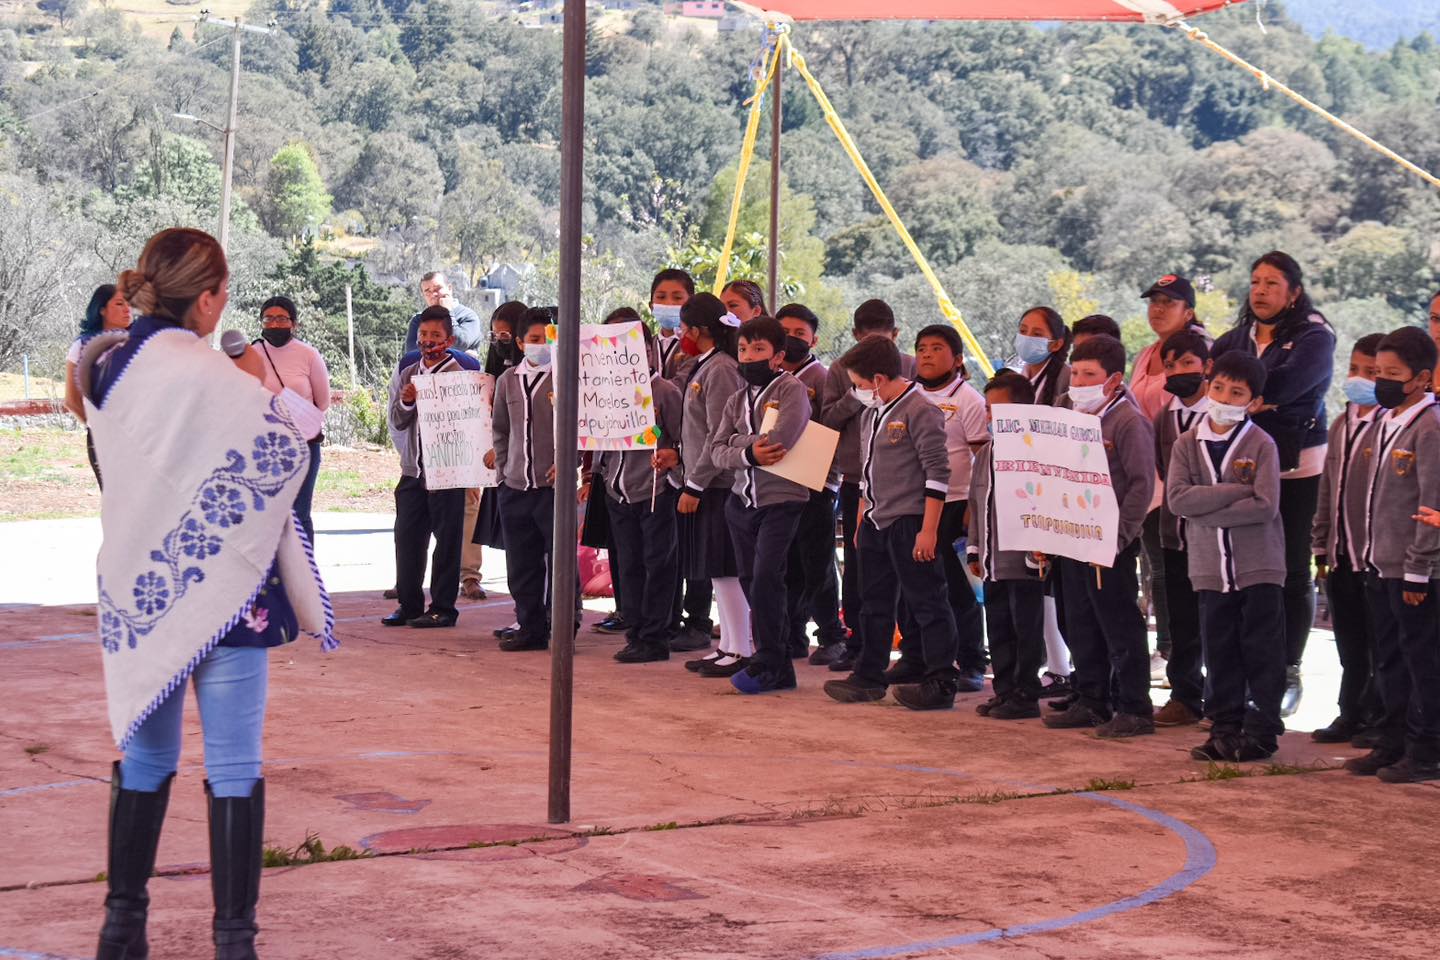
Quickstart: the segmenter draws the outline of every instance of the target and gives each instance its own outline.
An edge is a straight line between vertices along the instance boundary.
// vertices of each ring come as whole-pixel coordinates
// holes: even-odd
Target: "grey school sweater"
[[[1100,413],[1103,442],[1111,475],[1112,491],[1119,508],[1117,552],[1125,549],[1140,537],[1144,521],[1149,512],[1156,479],[1156,457],[1153,428],[1150,422],[1131,400],[1128,390],[1122,388],[1112,396]]]
[[[769,432],[769,439],[790,449],[797,443],[809,422],[811,407],[805,386],[790,373],[782,373],[763,389],[750,386],[732,396],[719,421],[713,426],[710,440],[712,461],[722,468],[734,471],[733,492],[746,507],[761,508],[783,503],[809,501],[809,491],[807,487],[757,468],[751,448],[758,438],[768,409],[776,410],[776,422]]]
[[[1362,559],[1365,546],[1366,495],[1369,479],[1363,469],[1357,470],[1365,432],[1376,415],[1374,410],[1362,421],[1354,404],[1347,404],[1344,413],[1331,423],[1327,434],[1328,446],[1319,491],[1318,506],[1312,528],[1312,548],[1314,555],[1333,565],[1342,555],[1348,558],[1352,572],[1363,572]]]
[[[1361,442],[1361,477],[1365,478],[1367,543],[1365,561],[1384,578],[1420,583],[1440,578],[1440,530],[1412,520],[1419,506],[1440,506],[1440,410],[1433,397],[1427,396],[1425,402],[1395,417],[1393,410],[1375,420]],[[1401,424],[1398,430],[1388,431],[1384,428],[1391,421]]]
[[[1155,433],[1157,461],[1161,478],[1167,475],[1175,442],[1185,432],[1203,419],[1209,406],[1208,398],[1203,397],[1191,408],[1173,401],[1157,414],[1153,423]],[[1159,529],[1163,548],[1174,551],[1185,550],[1186,536],[1184,520],[1173,513],[1167,498],[1162,500],[1160,508]]]
[[[985,581],[1030,580],[1038,579],[1038,571],[1027,564],[1026,552],[1020,551],[1003,551],[998,548],[993,491],[993,442],[987,441],[974,455],[969,492],[967,547],[967,558],[980,564]]]
[[[681,452],[683,463],[683,484],[686,491],[697,497],[707,488],[727,488],[733,485],[733,474],[712,461],[709,439],[714,427],[721,419],[731,397],[744,390],[744,383],[739,374],[737,360],[722,351],[714,350],[698,358],[688,373],[684,388]]]
[[[810,419],[821,423],[822,417],[825,388],[828,375],[827,367],[811,354],[792,374],[806,388],[812,410]]]
[[[621,503],[642,503],[649,500],[657,482],[662,485],[669,483],[672,475],[680,473],[680,468],[662,472],[657,481],[652,464],[653,450],[648,449],[608,450],[599,453],[592,464],[593,476],[600,478],[609,494]],[[660,435],[656,450],[679,449],[682,416],[682,399],[680,389],[672,383],[654,375],[651,379],[652,394]]]
[[[861,492],[866,501],[865,521],[882,530],[901,517],[923,515],[927,498],[933,498],[943,502],[947,494],[950,469],[943,415],[926,397],[919,384],[911,383],[902,394],[882,407],[867,409],[859,428],[859,439],[862,451]]]
[[[848,482],[860,482],[862,461],[860,438],[860,422],[866,406],[855,397],[846,367],[838,360],[828,368],[822,399],[822,423],[840,432],[835,457],[835,470]],[[901,352],[901,378],[913,379],[915,372],[915,358]]]
[[[1279,514],[1280,474],[1278,454],[1273,439],[1248,419],[1225,436],[1214,433],[1208,417],[1176,440],[1166,483],[1167,497],[1174,512],[1188,521],[1187,550],[1189,578],[1196,591],[1232,592],[1261,584],[1283,585],[1286,577],[1283,528]],[[1205,442],[1234,436],[1217,472]]]
[[[554,430],[554,393],[550,367],[534,368],[523,361],[502,374],[497,381],[492,418],[492,428],[496,469],[502,485],[524,491],[554,486],[548,473],[555,462]]]
[[[388,420],[392,439],[400,455],[402,477],[418,477],[422,475],[422,452],[416,405],[403,403],[400,398],[401,390],[417,376],[460,371],[464,369],[454,357],[448,355],[434,367],[428,369],[423,366],[423,360],[418,360],[396,371],[389,388]]]

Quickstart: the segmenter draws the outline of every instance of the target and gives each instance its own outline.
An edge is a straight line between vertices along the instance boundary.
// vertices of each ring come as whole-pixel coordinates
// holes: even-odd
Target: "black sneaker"
[[[505,627],[498,628],[493,631],[493,636],[497,639],[503,640],[514,636],[518,631],[518,623],[513,623]]]
[[[824,692],[834,700],[846,703],[875,702],[883,699],[888,689],[884,684],[864,682],[852,676],[845,679],[827,681],[824,685]]]
[[[711,646],[711,638],[708,632],[692,627],[683,627],[670,638],[670,652],[683,653],[707,649]]]
[[[402,609],[397,609],[389,615],[382,618],[380,622],[385,626],[390,627],[394,627],[407,626],[416,615],[409,614]]]
[[[1119,739],[1154,734],[1155,724],[1152,717],[1120,712],[1116,712],[1109,720],[1096,726],[1095,737],[1103,739]]]
[[[1069,676],[1062,676],[1046,671],[1042,676],[1042,684],[1039,699],[1044,700],[1052,700],[1070,696],[1073,692],[1073,685]]]
[[[716,650],[711,652],[704,657],[686,661],[684,665],[686,670],[693,672],[697,672],[707,665],[712,663],[727,655],[720,651]]]
[[[543,651],[548,649],[548,637],[525,638],[517,634],[501,641],[498,646],[501,651],[508,652]]]
[[[934,677],[917,684],[896,686],[893,691],[895,700],[912,711],[953,709],[956,692],[955,680],[947,677]]]
[[[612,656],[618,663],[643,663],[665,661],[669,660],[669,649],[657,649],[650,646],[631,642]]]
[[[1276,751],[1277,747],[1264,742],[1249,734],[1242,734],[1233,740],[1229,759],[1237,763],[1254,762],[1266,760],[1273,756]]]
[[[845,654],[846,646],[842,641],[825,645],[818,646],[816,650],[809,655],[809,664],[819,666],[827,666],[836,659],[841,657]]]
[[[710,663],[702,665],[697,671],[699,676],[707,678],[730,678],[747,668],[750,662],[748,658],[741,657],[731,654],[727,654]]]
[[[748,666],[730,677],[730,684],[742,694],[753,695],[794,689],[798,686],[793,669],[777,671],[754,669]]]
[[[1105,722],[1106,718],[1079,701],[1078,696],[1068,707],[1062,711],[1051,714],[1043,718],[1044,725],[1053,729],[1069,729],[1095,727]]]
[[[1328,744],[1335,744],[1350,743],[1352,738],[1359,732],[1358,724],[1343,716],[1339,716],[1327,726],[1315,730],[1310,734],[1313,742]]]
[[[629,627],[623,618],[617,612],[605,618],[592,626],[594,632],[605,634],[622,634],[628,631]]]
[[[1430,781],[1440,779],[1440,763],[1432,761],[1420,761],[1407,754],[1394,763],[1378,770],[1376,774],[1378,779],[1387,783],[1410,783]]]
[[[1190,752],[1190,758],[1200,761],[1214,763],[1229,762],[1232,758],[1234,745],[1231,738],[1223,735],[1219,737],[1210,737],[1202,745],[1192,748]]]
[[[828,668],[831,672],[844,673],[848,673],[853,671],[857,655],[857,651],[852,651],[847,649],[829,663]]]
[[[957,693],[977,693],[983,691],[985,686],[985,675],[983,669],[973,670],[966,670],[962,669],[955,681]]]
[[[977,715],[984,716],[989,716],[993,709],[1003,703],[1006,698],[996,695],[977,705],[975,708]]]
[[[1393,751],[1377,748],[1362,756],[1348,759],[1343,764],[1345,770],[1358,775],[1378,775],[1378,771],[1399,762],[1403,755]]]
[[[990,709],[986,715],[992,719],[1003,720],[1015,720],[1039,718],[1041,713],[1038,701],[1014,697],[1004,700]]]
[[[409,620],[407,626],[414,628],[445,628],[454,627],[459,616],[448,616],[437,612],[431,611]]]
[[[926,672],[924,663],[920,660],[902,658],[891,665],[883,674],[884,682],[888,685],[913,684],[923,681]]]

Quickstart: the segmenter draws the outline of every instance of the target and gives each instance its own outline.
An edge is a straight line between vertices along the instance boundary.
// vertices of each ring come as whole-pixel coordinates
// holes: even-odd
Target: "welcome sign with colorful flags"
[[[649,355],[639,321],[604,325],[582,324],[580,330],[578,436],[578,450],[623,450],[657,447],[660,433],[654,406]]]

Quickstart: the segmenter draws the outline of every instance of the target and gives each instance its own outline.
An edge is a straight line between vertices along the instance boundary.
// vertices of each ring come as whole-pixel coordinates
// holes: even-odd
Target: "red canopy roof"
[[[1031,21],[1090,20],[1154,22],[1216,10],[1244,0],[897,0],[742,0],[741,6],[783,15],[794,20],[878,20],[901,19],[936,20],[1012,20]]]

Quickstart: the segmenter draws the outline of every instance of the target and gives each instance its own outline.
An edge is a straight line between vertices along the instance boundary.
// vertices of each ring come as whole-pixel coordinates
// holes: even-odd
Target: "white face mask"
[[[1246,419],[1248,408],[1243,405],[1222,404],[1212,401],[1209,407],[1209,416],[1216,425],[1227,426],[1239,423]]]
[[[874,406],[877,398],[876,392],[872,389],[867,389],[858,387],[854,387],[853,392],[856,398],[863,404],[868,407]]]
[[[525,343],[524,348],[525,358],[532,367],[540,367],[549,363],[551,358],[551,352],[549,343]]]
[[[1105,385],[1103,383],[1090,386],[1070,386],[1068,395],[1075,410],[1086,413],[1093,413],[1101,409],[1107,399],[1105,395]]]

